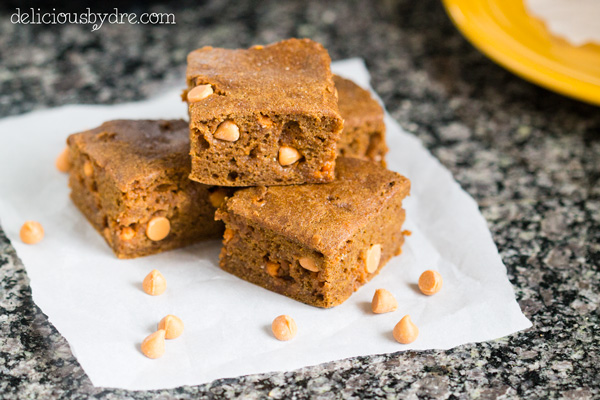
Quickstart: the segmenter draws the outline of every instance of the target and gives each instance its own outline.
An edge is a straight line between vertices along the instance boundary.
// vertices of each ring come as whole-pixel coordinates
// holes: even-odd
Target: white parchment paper
[[[530,13],[544,21],[548,29],[555,35],[561,37],[577,47],[589,43],[595,43],[600,44],[600,0],[526,0],[526,5]]]
[[[386,119],[390,151],[387,165],[412,180],[412,194],[405,204],[407,212],[406,228],[413,232],[404,245],[402,255],[391,260],[382,273],[336,308],[326,310],[311,307],[253,285],[221,271],[218,266],[219,242],[215,241],[140,259],[119,260],[70,201],[66,175],[58,172],[54,165],[56,156],[63,150],[67,134],[94,127],[106,120],[118,118],[165,118],[186,117],[186,107],[179,99],[179,88],[145,102],[108,106],[67,106],[0,120],[0,222],[28,271],[34,300],[65,338],[94,385],[130,389],[151,389],[200,384],[219,378],[280,370],[289,370],[353,356],[393,352],[411,349],[448,349],[465,343],[492,340],[532,326],[517,305],[512,288],[485,221],[473,199],[454,181],[450,173],[411,135],[404,132],[387,114]],[[143,356],[139,349],[141,341],[156,329],[159,319],[172,312],[186,323],[183,336],[167,342],[165,356],[154,361]],[[298,324],[298,336],[288,343],[275,340],[270,332],[271,321],[279,314],[290,314]],[[370,312],[370,301],[376,288],[388,288],[400,302],[398,311],[377,316]],[[391,333],[393,326],[407,313],[420,328],[420,337],[408,346],[395,342]],[[430,297],[419,294],[416,283],[421,272],[427,269],[438,269],[445,280],[442,291]],[[369,75],[361,60],[354,59],[334,63],[333,70],[368,88]],[[166,293],[157,297],[146,295],[140,287],[145,274],[155,268],[161,271],[169,284]],[[47,234],[42,242],[33,246],[20,243],[19,230],[24,221],[32,219],[42,223]]]

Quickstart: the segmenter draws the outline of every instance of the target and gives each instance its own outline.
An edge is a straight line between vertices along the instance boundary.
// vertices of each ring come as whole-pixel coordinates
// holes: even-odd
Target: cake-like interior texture
[[[241,189],[225,201],[216,214],[216,218],[224,221],[226,226],[220,260],[221,268],[241,278],[273,291],[311,305],[327,308],[341,304],[356,290],[376,275],[391,257],[400,254],[404,238],[402,227],[405,217],[402,201],[409,194],[410,184],[408,179],[371,161],[349,158],[338,158],[335,179],[332,183],[289,186],[256,187]]]
[[[187,90],[184,94],[189,106],[192,168],[190,178],[203,184],[231,186],[282,185],[332,181],[334,177],[336,146],[343,128],[343,120],[339,113],[328,53],[323,46],[309,39],[289,39],[275,44],[235,50],[205,47],[188,54]]]
[[[221,237],[224,228],[223,224],[214,220],[215,205],[211,204],[226,189],[207,186],[189,180],[190,165],[189,152],[189,126],[184,120],[115,120],[106,122],[94,129],[69,136],[67,141],[71,163],[69,183],[73,202],[103,237],[119,258],[132,258],[161,252],[190,244],[201,240]],[[149,222],[161,218],[163,223],[148,228]],[[157,241],[155,230],[168,234]],[[163,217],[169,221],[166,229]]]
[[[340,113],[344,120],[344,128],[340,139],[337,145],[337,151],[340,156],[368,159],[381,163],[385,166],[385,155],[388,150],[385,139],[385,132],[384,113],[382,108],[376,100],[372,97],[368,91],[362,88],[350,80],[334,75],[334,80],[339,99],[338,105]]]

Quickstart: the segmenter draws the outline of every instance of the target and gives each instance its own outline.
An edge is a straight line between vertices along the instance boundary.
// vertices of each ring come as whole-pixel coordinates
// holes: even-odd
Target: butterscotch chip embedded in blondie
[[[283,185],[332,181],[334,175],[336,145],[343,127],[343,120],[339,113],[328,53],[320,44],[308,39],[289,39],[275,44],[235,50],[207,47],[193,51],[188,55],[187,78],[187,93],[183,94],[189,106],[192,168],[189,178],[205,184],[228,186]]]
[[[69,147],[71,199],[104,238],[119,258],[130,258],[148,255],[184,246],[201,240],[221,237],[223,230],[223,224],[214,220],[215,207],[210,199],[213,192],[226,189],[207,186],[189,180],[190,165],[189,150],[189,125],[183,120],[117,120],[107,122],[94,129],[69,136],[67,142]]]
[[[335,181],[329,183],[286,186],[256,187],[240,189],[222,205],[215,217],[225,222],[226,230],[220,261],[221,268],[241,278],[273,291],[317,307],[331,307],[342,303],[357,289],[378,274],[391,257],[400,253],[404,238],[402,227],[405,217],[402,201],[409,194],[410,184],[408,179],[371,161],[349,158],[338,158]]]
[[[337,145],[337,151],[340,156],[367,159],[385,164],[384,157],[388,150],[386,145],[384,115],[383,109],[370,93],[350,80],[334,75],[334,80],[339,98],[338,102],[340,113],[344,120],[344,128],[340,139]]]

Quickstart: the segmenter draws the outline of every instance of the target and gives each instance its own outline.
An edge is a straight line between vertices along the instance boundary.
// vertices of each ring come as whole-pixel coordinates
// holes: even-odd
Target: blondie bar
[[[334,175],[336,145],[343,127],[343,120],[339,113],[328,53],[320,44],[308,39],[290,39],[267,46],[256,46],[249,49],[235,50],[207,47],[192,52],[188,55],[187,78],[187,89],[183,94],[189,106],[192,169],[189,178],[205,184],[228,186],[283,185],[332,181]]]
[[[240,189],[217,210],[216,218],[224,221],[226,226],[220,260],[221,268],[241,278],[273,291],[314,306],[329,307],[341,304],[356,290],[376,275],[391,257],[400,253],[404,238],[402,227],[405,217],[402,201],[409,194],[410,181],[397,173],[387,170],[375,162],[351,158],[337,158],[336,178],[332,183],[288,186],[256,187]]]
[[[207,186],[188,180],[190,169],[189,146],[189,125],[183,120],[116,120],[106,122],[97,128],[69,136],[67,141],[69,148],[71,198],[75,204],[103,237],[119,258],[132,258],[156,253],[190,244],[200,240],[221,237],[224,228],[222,223],[214,220],[214,211],[226,194],[226,189]]]

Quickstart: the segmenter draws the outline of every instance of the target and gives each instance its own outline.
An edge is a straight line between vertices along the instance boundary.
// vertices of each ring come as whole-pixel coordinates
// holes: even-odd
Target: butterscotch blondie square
[[[397,173],[387,170],[377,163],[353,158],[338,158],[335,181],[329,183],[287,186],[257,187],[241,189],[222,204],[215,217],[224,221],[226,226],[220,260],[221,268],[241,278],[273,291],[314,306],[331,307],[342,303],[356,290],[376,275],[391,257],[400,253],[404,238],[402,227],[405,217],[402,201],[409,194],[410,181]]]
[[[189,146],[189,126],[184,120],[116,120],[106,122],[96,128],[69,136],[67,141],[69,148],[71,198],[75,204],[103,237],[119,258],[130,258],[148,255],[183,246],[202,240],[221,237],[224,228],[222,223],[214,220],[214,211],[227,193],[225,189],[203,185],[188,179],[190,169]]]
[[[188,55],[187,78],[187,90],[184,95],[189,105],[191,152],[192,166],[190,178],[203,184],[230,186],[274,185],[326,182],[333,180],[336,154],[336,145],[343,127],[343,120],[339,113],[328,53],[320,44],[308,39],[289,39],[275,44],[235,50],[207,47],[192,52]]]

